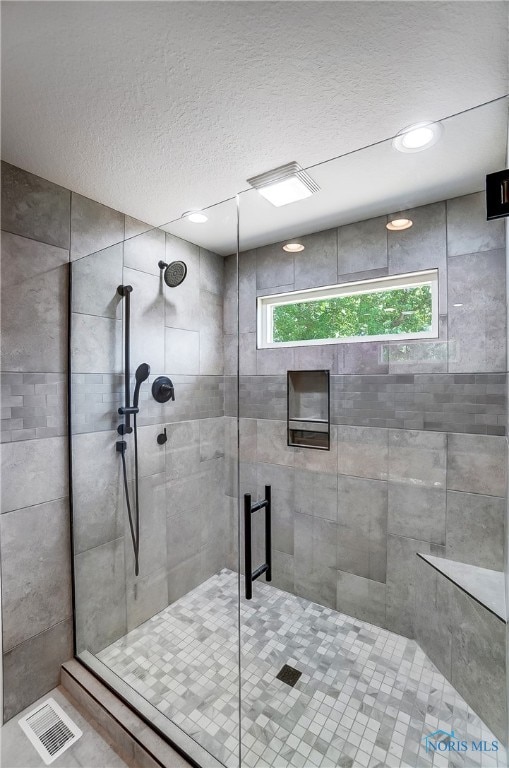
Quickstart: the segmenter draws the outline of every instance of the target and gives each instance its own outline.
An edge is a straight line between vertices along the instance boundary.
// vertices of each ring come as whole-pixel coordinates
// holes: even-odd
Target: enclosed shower
[[[460,765],[458,743],[468,744],[467,758],[484,753],[476,764],[506,766],[505,610],[504,563],[506,476],[506,246],[504,222],[485,220],[485,175],[506,166],[507,102],[503,99],[440,121],[440,139],[427,152],[402,153],[388,140],[305,170],[313,188],[307,198],[276,208],[255,187],[204,211],[205,222],[193,224],[187,215],[156,228],[126,217],[124,240],[71,262],[69,390],[76,656],[196,765],[295,768]]]

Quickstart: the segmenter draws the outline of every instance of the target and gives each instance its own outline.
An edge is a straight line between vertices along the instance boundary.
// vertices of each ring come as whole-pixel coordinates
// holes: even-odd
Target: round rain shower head
[[[160,269],[164,269],[164,280],[167,286],[173,288],[181,284],[184,280],[187,274],[187,265],[182,261],[175,261],[168,264],[160,260],[159,265]]]

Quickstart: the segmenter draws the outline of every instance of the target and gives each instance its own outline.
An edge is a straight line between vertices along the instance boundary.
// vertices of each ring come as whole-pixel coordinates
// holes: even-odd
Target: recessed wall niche
[[[323,450],[330,450],[330,370],[310,370],[308,371],[287,371],[288,421],[288,445]]]

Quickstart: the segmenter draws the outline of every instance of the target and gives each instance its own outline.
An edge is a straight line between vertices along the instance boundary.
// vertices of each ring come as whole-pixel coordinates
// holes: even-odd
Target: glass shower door
[[[485,750],[493,765],[506,766],[507,703],[506,698],[504,561],[506,476],[506,245],[504,223],[486,220],[484,189],[486,174],[506,167],[507,99],[502,99],[441,121],[441,140],[425,152],[400,153],[389,140],[306,170],[320,190],[299,201],[276,208],[254,188],[240,195],[239,294],[239,458],[241,511],[247,494],[245,521],[241,533],[241,763],[248,766],[383,766],[455,764],[459,748],[472,763]],[[271,527],[265,527],[266,485],[270,488]]]
[[[200,227],[185,218],[156,229],[118,214],[126,237],[93,253],[78,254],[72,265],[70,394],[76,647],[77,657],[122,696],[171,741],[201,765],[238,767],[239,689],[237,527],[236,326],[231,307],[236,295],[225,297],[225,272],[236,273],[236,203],[232,200],[207,211],[208,223]],[[223,317],[228,336],[225,356],[223,346]]]

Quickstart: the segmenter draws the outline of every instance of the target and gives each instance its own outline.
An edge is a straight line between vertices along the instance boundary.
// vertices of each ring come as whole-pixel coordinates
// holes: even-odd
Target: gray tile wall
[[[164,374],[164,367],[159,373],[150,375],[147,384],[140,393],[140,402],[142,409],[138,419],[139,425],[158,424],[165,420],[174,422],[182,420],[219,417],[224,415],[224,380],[222,376],[200,376],[170,375],[176,389],[176,400],[165,404],[159,404],[151,396],[151,386],[156,377]],[[72,416],[74,433],[116,429],[118,422],[117,408],[121,405],[124,397],[123,378],[121,374],[72,374]]]
[[[282,588],[411,637],[415,634],[415,600],[425,594],[416,571],[419,551],[499,570],[503,570],[504,506],[506,479],[506,337],[504,224],[485,221],[482,193],[411,210],[414,227],[401,233],[387,232],[385,216],[305,237],[305,252],[288,257],[279,243],[239,255],[241,296],[240,331],[241,492],[262,493],[264,482],[272,482],[274,502],[274,583]],[[436,267],[439,271],[440,339],[431,341],[343,344],[273,350],[256,350],[256,296],[274,292]],[[324,368],[331,369],[332,451],[328,453],[286,446],[286,370]],[[225,306],[226,414],[234,416],[227,393],[235,388],[235,316]],[[234,294],[234,261],[226,259],[226,303]],[[263,531],[257,531],[257,556],[263,557]]]
[[[477,434],[506,435],[506,375],[501,373],[465,374],[430,374],[331,375],[331,423],[345,425],[396,428],[413,428],[428,431],[450,431]],[[287,402],[286,375],[240,375],[240,398],[242,413],[245,418],[270,419],[286,419]]]
[[[82,208],[85,222],[96,218],[103,230],[101,239],[80,232],[73,269],[72,360],[73,502],[77,590],[76,611],[78,651],[97,652],[225,566],[230,547],[229,510],[224,501],[223,258],[159,230],[137,232],[140,225],[129,221],[133,237],[118,245],[110,245],[117,222],[93,205]],[[121,463],[115,449],[119,419],[117,409],[124,399],[122,365],[122,304],[116,291],[119,284],[131,284],[131,359],[133,371],[143,361],[151,366],[151,375],[141,390],[139,418],[140,493],[140,575],[134,575],[134,557],[127,515]],[[189,268],[185,282],[173,291],[164,284],[157,262],[183,259]],[[151,384],[160,374],[170,376],[175,388],[175,400],[161,405],[151,396]],[[105,246],[98,252],[79,259],[81,242]],[[132,481],[134,449],[133,436],[126,436],[127,460]],[[158,445],[157,436],[167,429],[167,444]],[[116,610],[107,610],[113,599]]]
[[[332,426],[332,451],[326,452],[287,447],[285,421],[241,419],[241,491],[261,496],[266,482],[274,487],[273,542],[275,551],[274,585],[411,637],[414,633],[414,603],[421,589],[416,577],[416,552],[436,555],[496,570],[504,569],[504,510],[506,446],[503,437],[350,426]],[[263,534],[261,530],[256,556],[263,558]],[[229,491],[233,498],[237,487],[231,483]]]
[[[1,360],[2,478],[0,533],[2,584],[4,697],[4,718],[8,719],[59,683],[60,664],[72,656],[72,626],[70,540],[67,472],[66,401],[67,278],[70,241],[71,192],[4,163],[2,167],[2,257],[1,268],[2,352]]]
[[[67,433],[66,415],[67,399],[67,376],[63,373],[32,373],[13,372],[1,374],[1,402],[0,439],[2,443],[37,438],[62,436]]]
[[[72,312],[72,397],[74,517],[78,647],[94,651],[140,623],[226,564],[230,543],[230,507],[223,502],[224,442],[223,323],[223,258],[7,164],[2,164],[2,329],[1,394],[2,486],[1,541],[5,719],[14,715],[58,683],[61,663],[72,656],[70,532],[67,473],[67,321],[69,260],[73,271]],[[122,281],[132,283],[132,367],[147,360],[153,372],[142,392],[140,423],[140,497],[144,516],[141,522],[140,576],[135,579],[119,462],[115,449],[117,409],[123,399],[122,350],[122,302],[115,289]],[[188,278],[179,289],[171,290],[163,286],[157,262],[181,258],[188,264]],[[160,406],[150,396],[150,384],[160,374],[170,375],[176,387],[176,402]],[[165,446],[157,445],[157,436],[166,426],[169,440]],[[128,445],[128,459],[132,477],[132,444]]]

